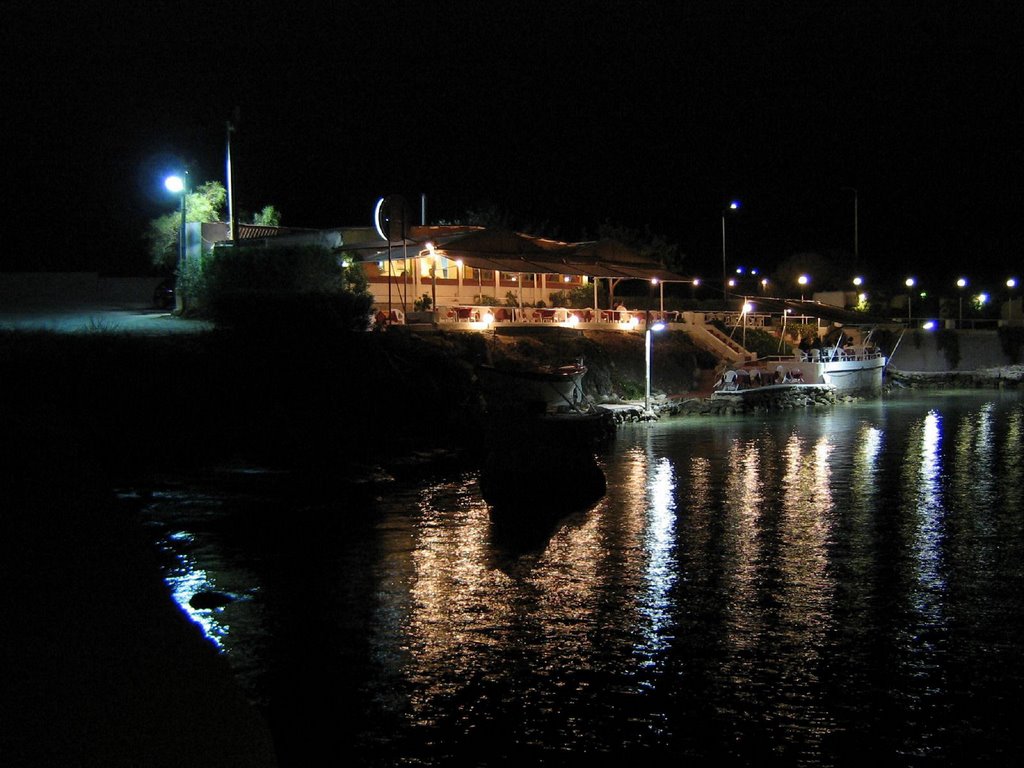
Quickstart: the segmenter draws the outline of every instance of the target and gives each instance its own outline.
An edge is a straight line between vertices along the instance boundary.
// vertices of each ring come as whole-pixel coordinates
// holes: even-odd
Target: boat
[[[886,356],[876,349],[862,347],[842,349],[837,347],[823,350],[814,349],[787,357],[770,357],[746,364],[734,371],[725,372],[717,391],[734,391],[759,386],[790,386],[804,384],[827,385],[841,395],[878,395],[882,390]]]
[[[477,366],[476,372],[490,409],[511,407],[536,413],[552,413],[562,410],[581,411],[585,409],[586,399],[583,392],[582,380],[588,369],[580,360],[571,364],[555,367],[515,368],[497,367],[487,364]]]

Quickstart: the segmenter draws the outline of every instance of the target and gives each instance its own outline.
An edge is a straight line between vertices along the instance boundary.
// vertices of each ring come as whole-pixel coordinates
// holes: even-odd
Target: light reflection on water
[[[358,510],[374,524],[316,532],[316,544],[292,538],[286,553],[264,541],[256,552],[231,529],[197,531],[204,544],[165,538],[164,546],[188,550],[191,567],[213,584],[247,579],[253,599],[227,607],[222,642],[229,655],[241,651],[250,664],[245,683],[271,716],[286,765],[317,743],[293,718],[277,714],[282,693],[264,679],[280,679],[298,654],[310,654],[331,684],[336,709],[318,714],[364,763],[442,764],[466,757],[481,765],[521,761],[560,763],[582,753],[615,752],[714,759],[749,765],[767,759],[822,766],[887,755],[902,762],[1000,759],[1020,746],[1009,711],[1024,683],[1020,649],[1024,540],[1020,515],[1024,410],[1018,397],[937,397],[757,420],[682,421],[623,429],[604,462],[610,492],[593,509],[566,518],[527,545],[493,525],[472,473],[394,491]],[[329,642],[300,630],[286,643],[274,597],[261,598],[264,581],[281,601],[301,591],[304,605],[318,606]],[[189,517],[170,501],[155,503],[150,514],[185,531]],[[303,521],[341,513],[327,505],[304,513]],[[311,571],[328,577],[316,584],[306,578]]]

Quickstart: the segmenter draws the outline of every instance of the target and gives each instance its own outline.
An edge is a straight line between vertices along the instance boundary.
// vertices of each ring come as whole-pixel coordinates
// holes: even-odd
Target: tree
[[[272,205],[267,205],[258,213],[253,217],[253,224],[268,226],[280,226],[281,218],[281,213]]]
[[[180,211],[165,214],[150,222],[146,235],[154,265],[168,270],[173,269],[178,260],[181,217]],[[186,222],[205,222],[220,221],[226,200],[226,189],[219,181],[207,181],[186,194],[185,201]]]

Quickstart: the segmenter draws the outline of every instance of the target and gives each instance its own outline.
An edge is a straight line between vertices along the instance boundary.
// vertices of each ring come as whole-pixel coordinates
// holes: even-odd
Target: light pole
[[[745,350],[745,341],[747,322],[747,316],[749,312],[753,310],[753,306],[751,303],[747,302],[745,297],[742,307],[742,316],[743,320],[742,335],[742,345]]]
[[[908,289],[907,300],[908,298],[908,328],[912,321],[912,314],[911,310],[912,306],[912,290],[916,283],[915,279],[913,277],[909,277],[905,280],[905,284]]]
[[[810,277],[806,274],[802,274],[798,277],[797,281],[801,288],[801,302],[804,302],[805,298],[804,290],[810,281]]]
[[[725,225],[727,212],[731,210],[736,210],[740,208],[740,202],[735,200],[730,202],[727,208],[723,209],[721,219],[722,244],[723,280],[723,299],[727,298],[727,288],[728,282],[726,262],[726,229]]]
[[[650,312],[648,309],[645,326],[645,411],[650,411],[651,387],[652,342],[652,332],[664,330],[665,326],[663,322],[659,321],[652,325],[650,322]]]
[[[968,284],[967,278],[961,277],[955,282],[959,290],[958,303],[958,328],[962,330],[963,324],[963,290]]]
[[[187,171],[180,176],[176,175],[168,176],[164,182],[165,188],[173,194],[180,194],[180,218],[177,281],[175,293],[176,301],[176,310],[181,311],[184,306],[184,301],[182,289],[182,283],[186,260],[186,206],[187,184]]]

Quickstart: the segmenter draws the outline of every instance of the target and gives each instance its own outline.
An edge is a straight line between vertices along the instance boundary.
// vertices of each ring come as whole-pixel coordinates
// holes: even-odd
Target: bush
[[[331,332],[367,329],[372,301],[360,266],[345,266],[338,256],[320,245],[269,248],[230,248],[217,251],[202,262],[201,276],[192,278],[190,282],[203,309],[218,325],[273,335],[286,335],[293,332],[307,334],[316,330]]]
[[[1001,346],[1004,353],[1012,364],[1020,364],[1022,347],[1024,347],[1024,328],[1015,326],[1002,326],[998,328],[998,334]]]
[[[940,329],[935,333],[936,341],[936,347],[944,352],[947,363],[951,369],[955,370],[958,367],[961,357],[959,345],[959,338],[956,331],[947,329]]]

